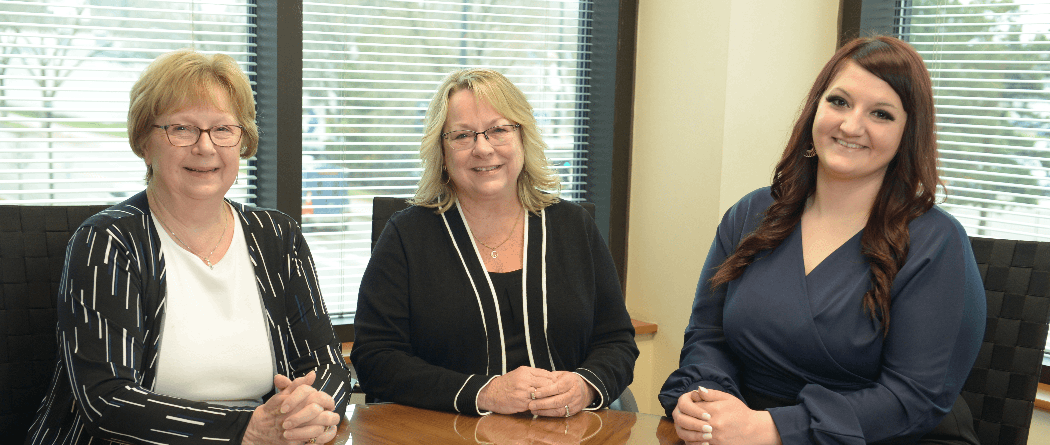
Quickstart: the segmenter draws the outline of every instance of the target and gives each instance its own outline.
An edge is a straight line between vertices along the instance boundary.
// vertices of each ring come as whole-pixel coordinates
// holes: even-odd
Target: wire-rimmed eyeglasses
[[[448,140],[450,147],[455,150],[471,149],[475,146],[478,135],[484,135],[489,144],[493,146],[501,146],[510,143],[514,134],[521,126],[520,124],[506,124],[494,126],[482,132],[476,132],[472,130],[459,130],[447,132],[442,134],[442,138]]]
[[[220,147],[230,147],[238,145],[243,132],[243,126],[237,125],[219,125],[206,129],[202,129],[196,126],[184,124],[170,124],[168,125],[153,125],[153,127],[160,128],[164,130],[169,141],[173,146],[182,147],[190,146],[197,143],[202,133],[208,133],[211,140],[214,145]]]

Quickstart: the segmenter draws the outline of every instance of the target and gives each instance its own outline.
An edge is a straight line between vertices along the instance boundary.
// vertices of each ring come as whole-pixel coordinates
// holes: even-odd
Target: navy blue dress
[[[738,279],[712,290],[708,283],[716,268],[758,224],[772,200],[768,186],[745,196],[727,212],[719,226],[698,284],[690,321],[686,329],[679,369],[669,376],[658,397],[669,416],[680,395],[699,386],[725,391],[743,399],[742,391],[794,401],[793,405],[768,409],[784,444],[807,443],[869,443],[887,440],[916,439],[933,429],[952,407],[975,360],[985,329],[986,306],[983,286],[965,230],[953,217],[936,207],[909,223],[910,249],[907,260],[893,282],[889,335],[862,305],[862,297],[870,286],[870,268],[862,252],[859,232],[806,275],[800,233],[797,228],[777,249],[760,254]]]

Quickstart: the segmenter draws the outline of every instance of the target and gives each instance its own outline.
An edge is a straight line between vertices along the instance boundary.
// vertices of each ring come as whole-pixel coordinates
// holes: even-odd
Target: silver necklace
[[[217,248],[224,236],[228,225],[228,220],[225,214],[225,207],[223,210],[223,221],[224,223],[223,230],[219,238],[207,256],[202,256],[196,252],[186,243],[172,230],[167,226],[163,219],[157,216],[157,220],[161,223],[162,227],[180,244],[188,251],[202,260],[210,269],[214,270],[214,267],[210,260],[210,258]],[[153,199],[167,211],[166,207],[155,197]]]
[[[497,249],[507,242],[513,235],[515,231],[517,225],[521,218],[521,210],[515,218],[515,222],[507,237],[500,243],[494,247],[489,246],[483,242],[479,239],[475,237],[475,240],[484,247],[491,250],[490,256],[494,259],[498,257]]]

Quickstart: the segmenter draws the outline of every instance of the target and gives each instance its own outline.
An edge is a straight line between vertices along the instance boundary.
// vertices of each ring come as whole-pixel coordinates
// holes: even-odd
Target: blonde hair
[[[131,89],[127,125],[129,140],[132,150],[139,158],[144,158],[149,137],[155,129],[153,125],[157,117],[190,104],[202,104],[217,107],[218,99],[212,92],[217,89],[227,94],[231,113],[237,118],[238,124],[244,127],[241,139],[240,157],[247,160],[257,152],[259,140],[254,97],[248,78],[232,58],[224,54],[204,55],[189,48],[161,55],[148,66]],[[147,166],[146,183],[152,179],[153,171],[151,166]]]
[[[415,195],[409,202],[415,205],[436,208],[438,213],[446,212],[456,200],[456,191],[444,167],[444,149],[441,134],[447,118],[449,99],[454,93],[463,90],[472,90],[476,101],[484,101],[506,118],[520,125],[524,157],[522,170],[517,180],[517,196],[526,210],[535,213],[559,201],[558,194],[561,188],[560,178],[551,168],[545,153],[547,146],[541,138],[531,106],[522,92],[503,75],[493,70],[476,68],[457,71],[447,76],[431,101],[426,114],[420,152],[423,170]]]

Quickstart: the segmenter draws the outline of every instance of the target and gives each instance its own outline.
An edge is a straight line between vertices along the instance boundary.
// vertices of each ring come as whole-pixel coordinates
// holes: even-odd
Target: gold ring
[[[569,412],[569,408],[566,404],[565,409],[565,416],[566,418],[570,416]]]
[[[535,392],[530,392],[530,397],[533,401],[534,400],[536,399]]]
[[[310,444],[316,443],[316,437],[314,438],[312,438],[308,441],[305,443],[312,443]]]

